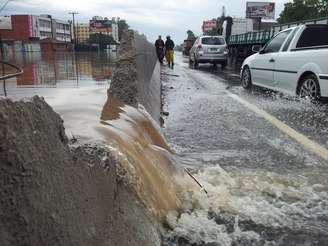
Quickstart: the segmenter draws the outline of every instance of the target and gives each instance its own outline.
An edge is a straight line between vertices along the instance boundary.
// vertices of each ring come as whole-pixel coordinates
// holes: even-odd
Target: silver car
[[[189,62],[194,68],[198,67],[198,63],[209,63],[215,65],[220,63],[223,69],[227,64],[228,54],[228,50],[226,42],[224,36],[200,36],[195,42],[193,46],[190,51]]]

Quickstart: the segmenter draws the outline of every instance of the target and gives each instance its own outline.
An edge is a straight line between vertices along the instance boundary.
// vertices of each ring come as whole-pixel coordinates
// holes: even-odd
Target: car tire
[[[241,77],[241,84],[243,88],[248,90],[252,88],[252,83],[251,74],[250,70],[248,66],[245,66],[243,69]]]
[[[221,68],[224,69],[225,69],[226,65],[227,67],[227,62],[226,61],[222,63],[221,64]]]
[[[310,74],[303,77],[300,82],[299,87],[298,93],[299,97],[304,98],[308,98],[312,100],[317,101],[321,98],[320,86],[317,78],[314,74]]]

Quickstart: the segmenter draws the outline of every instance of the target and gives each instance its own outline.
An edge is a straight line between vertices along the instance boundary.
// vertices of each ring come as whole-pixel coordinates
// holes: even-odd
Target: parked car
[[[246,89],[250,89],[252,85],[256,85],[302,97],[307,97],[313,99],[319,99],[322,97],[328,97],[328,25],[324,24],[308,24],[287,29],[280,32],[276,35],[261,49],[253,45],[253,51],[259,51],[259,52],[247,58],[244,62],[241,68],[241,80],[242,86]]]
[[[193,64],[196,69],[199,63],[210,63],[215,65],[217,64],[221,64],[222,68],[226,67],[227,63],[228,55],[228,50],[226,42],[223,36],[200,36],[195,42],[190,51],[189,60],[190,64]]]

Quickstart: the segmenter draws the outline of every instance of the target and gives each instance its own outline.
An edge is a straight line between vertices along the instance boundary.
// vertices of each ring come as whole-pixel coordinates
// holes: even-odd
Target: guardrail
[[[17,66],[9,63],[8,62],[0,61],[1,64],[9,66],[17,70],[17,72],[11,74],[3,75],[1,76],[0,74],[0,80],[4,80],[19,76],[19,75],[23,74],[23,70]]]
[[[4,96],[7,96],[6,84],[6,80],[12,78],[16,77],[22,74],[23,74],[23,69],[22,69],[17,66],[10,63],[4,61],[0,61],[0,62],[2,65],[2,77],[0,74],[0,80],[3,80],[3,86]],[[6,65],[15,69],[16,71],[16,72],[9,74],[4,75],[4,66]]]
[[[328,16],[326,17],[320,18],[307,20],[303,20],[301,21],[283,24],[278,24],[273,26],[270,30],[264,31],[259,31],[251,32],[240,34],[231,35],[229,41],[229,45],[245,45],[262,44],[262,45],[268,42],[274,35],[283,30],[292,27],[304,24],[328,24]]]
[[[238,44],[261,44],[265,43],[269,40],[271,39],[274,34],[271,30],[269,31],[250,32],[246,33],[237,35],[233,35],[231,36],[229,41],[229,45]]]

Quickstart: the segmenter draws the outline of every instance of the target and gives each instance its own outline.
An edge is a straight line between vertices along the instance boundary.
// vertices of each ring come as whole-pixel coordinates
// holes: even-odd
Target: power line
[[[12,0],[8,0],[1,6],[0,11],[1,12],[2,12],[6,6],[7,6],[10,1],[14,1]]]

